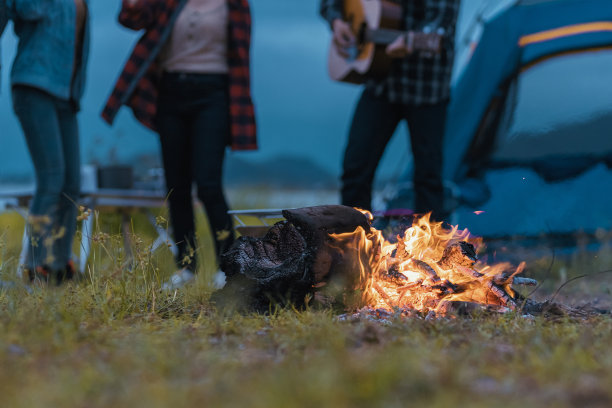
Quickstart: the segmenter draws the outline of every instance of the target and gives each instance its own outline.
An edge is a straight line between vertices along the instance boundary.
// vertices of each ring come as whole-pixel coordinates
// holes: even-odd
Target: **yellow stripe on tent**
[[[582,34],[595,32],[612,31],[612,22],[595,22],[591,23],[571,25],[549,30],[544,31],[524,36],[519,39],[519,46],[524,47],[524,46],[536,43],[543,42],[559,38]]]

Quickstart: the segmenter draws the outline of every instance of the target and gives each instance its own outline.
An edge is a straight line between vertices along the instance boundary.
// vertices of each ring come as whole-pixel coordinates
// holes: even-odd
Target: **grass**
[[[327,310],[300,311],[284,310],[268,315],[228,315],[215,311],[208,301],[212,288],[208,285],[215,267],[208,252],[196,285],[176,293],[160,293],[160,284],[173,270],[170,252],[163,248],[151,254],[152,229],[137,216],[133,223],[133,263],[128,262],[116,218],[103,217],[98,225],[89,268],[84,280],[58,288],[33,288],[29,294],[23,287],[0,291],[0,406],[13,407],[165,407],[169,406],[286,407],[317,406],[344,407],[396,407],[413,406],[441,407],[612,406],[612,355],[609,351],[612,338],[612,320],[607,315],[586,320],[526,318],[516,314],[439,320],[407,319],[387,325],[369,321],[340,322]],[[528,275],[546,280],[542,297],[549,296],[562,281],[581,274],[611,269],[609,242],[606,237],[598,253],[582,253],[561,259],[544,258],[529,260]],[[16,215],[0,214],[0,279],[14,281],[22,224]],[[603,273],[567,286],[561,293],[562,300],[572,303],[607,302],[612,280]],[[201,245],[210,248],[205,223],[200,220]]]

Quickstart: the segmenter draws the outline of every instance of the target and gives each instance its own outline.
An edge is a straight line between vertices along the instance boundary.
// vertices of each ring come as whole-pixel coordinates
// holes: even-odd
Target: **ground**
[[[414,318],[383,323],[370,321],[340,322],[332,310],[276,311],[266,316],[217,313],[208,300],[212,289],[209,283],[216,266],[209,261],[204,263],[196,285],[180,292],[160,293],[160,284],[173,271],[169,251],[162,249],[150,254],[151,229],[137,217],[134,223],[134,261],[129,268],[116,220],[107,216],[96,231],[91,260],[83,280],[57,288],[24,288],[15,277],[22,224],[16,215],[0,214],[0,278],[17,286],[0,291],[0,405],[10,407],[122,407],[211,406],[296,407],[300,406],[367,407],[421,406],[434,407],[612,406],[612,355],[609,351],[612,337],[612,320],[608,314],[587,319],[526,317],[518,313],[499,316],[429,320]],[[563,281],[582,274],[590,275],[565,286],[556,298],[571,304],[591,304],[604,309],[609,303],[610,276],[596,273],[612,268],[609,242],[607,237],[595,252],[579,252],[565,256],[528,258],[527,276],[546,281],[536,297],[550,298]],[[200,218],[202,245],[211,247],[204,224]]]

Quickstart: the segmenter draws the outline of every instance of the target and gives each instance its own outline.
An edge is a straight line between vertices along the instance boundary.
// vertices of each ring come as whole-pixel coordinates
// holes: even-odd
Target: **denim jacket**
[[[84,91],[86,68],[89,50],[89,20],[87,16],[84,28],[81,61],[75,68],[75,49],[76,35],[75,31],[76,7],[74,0],[7,0],[8,16],[13,21],[15,33],[19,38],[17,53],[11,71],[11,84],[32,86],[47,92],[63,100],[72,101],[78,104]]]

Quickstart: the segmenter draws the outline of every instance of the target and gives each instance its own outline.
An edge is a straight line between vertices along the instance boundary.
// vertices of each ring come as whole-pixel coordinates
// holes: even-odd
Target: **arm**
[[[120,24],[127,28],[134,30],[138,30],[145,29],[155,22],[157,16],[158,2],[155,0],[122,0],[122,7],[118,19]]]
[[[342,12],[343,0],[321,0],[320,7],[320,13],[322,17],[328,21],[332,29],[333,35],[333,40],[340,55],[347,57],[348,53],[347,49],[355,45],[356,39],[349,24],[344,21]]]
[[[53,1],[47,0],[6,0],[6,6],[8,14],[8,18],[15,19],[19,19],[32,21],[44,18],[47,13],[47,9]]]
[[[333,23],[335,19],[343,20],[342,5],[342,0],[321,0],[319,11],[321,16],[333,27]]]

